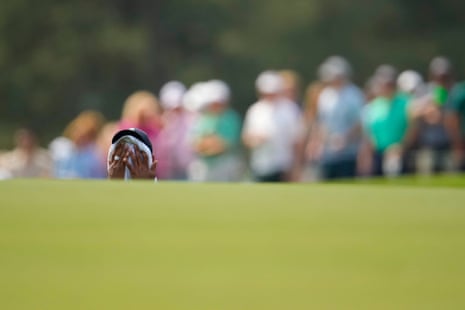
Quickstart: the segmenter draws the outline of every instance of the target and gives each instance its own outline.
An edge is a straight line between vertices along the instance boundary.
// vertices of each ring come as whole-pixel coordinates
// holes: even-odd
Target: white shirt
[[[265,137],[266,141],[255,148],[251,149],[250,165],[254,173],[258,175],[264,175],[287,170],[291,167],[293,159],[293,147],[298,136],[299,122],[299,110],[296,104],[281,98],[279,101],[272,102],[261,100],[253,104],[247,111],[244,124],[243,134],[248,135],[256,135]]]

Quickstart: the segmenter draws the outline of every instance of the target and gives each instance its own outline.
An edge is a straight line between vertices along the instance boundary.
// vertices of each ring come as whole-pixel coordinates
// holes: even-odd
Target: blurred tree
[[[179,79],[188,84],[201,79],[222,78],[231,84],[233,91],[233,104],[242,112],[255,99],[254,80],[260,71],[269,68],[288,68],[297,70],[307,83],[314,79],[318,64],[331,53],[345,55],[354,66],[356,82],[362,83],[379,63],[391,63],[402,69],[410,67],[424,72],[430,59],[437,54],[449,55],[459,69],[465,67],[464,46],[461,42],[465,28],[461,15],[465,8],[465,2],[450,0],[352,0],[286,0],[184,0],[156,1],[144,0],[44,1],[16,0],[0,2],[0,122],[29,122],[56,135],[75,114],[85,108],[92,108],[102,111],[110,120],[119,117],[123,101],[132,91],[143,88],[156,92],[167,79]]]

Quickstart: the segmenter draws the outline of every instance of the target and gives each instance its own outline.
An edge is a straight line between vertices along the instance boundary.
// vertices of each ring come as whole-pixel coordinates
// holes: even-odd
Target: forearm
[[[242,136],[242,140],[243,142],[247,147],[252,149],[257,147],[261,145],[266,142],[267,138],[266,137],[262,135],[252,134],[247,133]]]
[[[205,137],[199,140],[197,144],[196,143],[195,151],[199,154],[205,156],[211,156],[220,154],[226,151],[228,147],[228,143],[220,137],[216,135],[212,135],[212,136]]]
[[[451,140],[452,147],[455,149],[462,149],[463,147],[463,143],[460,131],[460,121],[458,115],[454,113],[447,113],[445,117],[445,124],[444,124],[448,134]]]
[[[414,145],[418,137],[420,131],[419,130],[418,123],[415,121],[409,125],[403,138],[400,144],[402,147],[402,149],[406,149]]]

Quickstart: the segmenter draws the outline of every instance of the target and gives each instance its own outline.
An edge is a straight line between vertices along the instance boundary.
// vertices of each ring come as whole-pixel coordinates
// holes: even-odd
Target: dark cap
[[[125,136],[131,136],[137,139],[146,145],[150,150],[153,153],[152,143],[150,141],[147,135],[143,130],[136,128],[127,128],[129,129],[124,129],[119,131],[113,136],[112,141],[112,145],[116,142],[121,138]]]

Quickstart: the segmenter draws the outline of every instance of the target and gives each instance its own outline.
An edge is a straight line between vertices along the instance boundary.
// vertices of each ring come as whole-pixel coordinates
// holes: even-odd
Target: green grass
[[[452,187],[465,188],[465,174],[440,174],[429,176],[416,175],[394,178],[374,178],[360,179],[355,181],[356,184],[379,185],[411,186],[430,187]],[[353,179],[344,183],[354,183]]]
[[[465,190],[457,184],[430,180],[431,186],[391,186],[362,184],[205,184],[90,181],[49,181],[17,180],[0,182],[0,309],[465,309]]]

